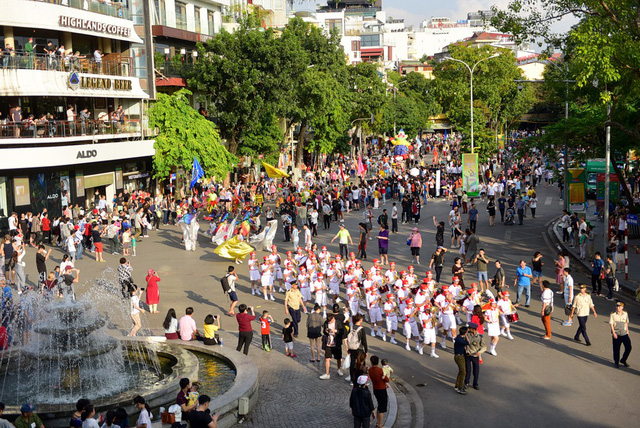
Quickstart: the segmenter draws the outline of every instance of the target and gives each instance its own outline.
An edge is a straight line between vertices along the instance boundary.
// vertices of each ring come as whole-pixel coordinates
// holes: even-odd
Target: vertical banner
[[[503,150],[504,150],[505,146],[505,135],[503,134],[499,134],[497,135],[498,149]]]
[[[15,206],[25,206],[30,205],[31,201],[30,196],[30,186],[28,177],[22,177],[18,178],[14,178],[14,184]]]
[[[441,170],[439,169],[437,170],[436,170],[435,189],[436,193],[436,197],[440,197],[441,187]]]
[[[59,179],[60,181],[60,202],[61,210],[64,210],[64,208],[69,206],[70,200],[70,192],[69,171],[61,171]]]
[[[467,153],[462,155],[462,165],[463,187],[463,191],[465,191],[469,197],[479,197],[478,165],[478,153]]]
[[[84,177],[82,172],[80,171],[76,171],[76,198],[80,199],[80,198],[84,199],[85,197]]]
[[[115,178],[116,190],[118,190],[123,189],[124,185],[123,184],[123,175],[122,168],[120,167],[116,167],[115,172]]]

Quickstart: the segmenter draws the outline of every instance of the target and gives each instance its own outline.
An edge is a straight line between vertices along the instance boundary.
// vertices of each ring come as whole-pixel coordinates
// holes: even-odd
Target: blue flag
[[[198,161],[197,158],[194,157],[191,180],[190,185],[190,190],[194,187],[198,180],[204,176],[204,171]]]

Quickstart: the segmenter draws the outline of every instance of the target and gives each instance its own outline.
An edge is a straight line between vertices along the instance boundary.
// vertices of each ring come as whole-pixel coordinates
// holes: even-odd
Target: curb
[[[424,404],[414,388],[406,382],[400,378],[395,378],[395,384],[398,389],[400,394],[404,396],[402,401],[397,402],[398,411],[400,406],[409,408],[400,413],[399,411],[394,425],[404,428],[407,427],[412,427],[421,428],[425,426],[424,415]],[[386,423],[384,427],[388,426]]]
[[[574,252],[563,243],[561,238],[558,233],[557,227],[559,220],[552,220],[547,232],[548,237],[552,240],[552,244],[555,244],[555,248],[557,249],[561,248],[567,251],[571,260],[571,266],[580,266],[585,270],[584,274],[590,275],[591,267],[585,260],[581,260]],[[633,280],[622,280],[618,279],[621,290],[625,290],[629,292],[633,295],[635,295],[635,290],[634,285],[632,285]],[[603,287],[607,285],[603,285]]]
[[[395,424],[397,418],[398,412],[398,402],[394,387],[389,387],[387,392],[388,394],[388,401],[389,409],[386,415],[385,421],[383,426],[386,428],[392,428]],[[395,382],[393,384],[395,387]]]

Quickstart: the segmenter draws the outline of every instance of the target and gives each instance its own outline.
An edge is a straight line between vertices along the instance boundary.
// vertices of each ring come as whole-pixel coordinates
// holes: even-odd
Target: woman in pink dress
[[[146,296],[146,302],[149,306],[149,312],[153,314],[159,313],[157,306],[159,302],[159,289],[158,282],[161,280],[157,274],[153,269],[149,269],[148,274],[146,278],[147,285]]]
[[[555,261],[555,265],[556,281],[559,286],[560,293],[561,292],[563,292],[564,288],[564,277],[563,273],[565,266],[565,259],[562,253],[558,253],[558,257]]]

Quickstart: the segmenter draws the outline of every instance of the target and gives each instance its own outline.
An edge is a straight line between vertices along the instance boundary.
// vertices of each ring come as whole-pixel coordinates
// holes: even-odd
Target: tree
[[[198,159],[207,176],[214,176],[220,179],[226,177],[227,173],[233,169],[236,160],[222,144],[215,124],[207,119],[190,106],[188,96],[193,94],[184,88],[171,95],[158,93],[157,101],[152,105],[149,111],[149,123],[152,128],[157,128],[158,132],[154,146],[156,152],[153,159],[154,177],[161,179],[166,179],[172,171],[181,168],[187,171],[191,170],[194,157]]]
[[[346,61],[337,31],[326,35],[322,29],[313,26],[299,18],[293,18],[276,41],[277,67],[276,72],[278,79],[278,113],[286,119],[288,127],[300,124],[300,130],[297,137],[296,158],[296,165],[300,166],[303,161],[303,155],[306,148],[306,135],[309,127],[318,126],[318,135],[322,140],[313,148],[329,148],[336,135],[347,131],[348,127],[344,127],[344,119],[340,108],[344,109],[349,107],[343,100],[348,97]]]
[[[244,139],[259,134],[265,124],[265,116],[272,117],[275,113],[274,100],[277,100],[277,75],[273,72],[276,55],[273,31],[260,29],[258,18],[254,15],[249,15],[241,20],[240,27],[233,33],[223,31],[203,44],[198,45],[198,59],[188,80],[189,85],[210,102],[210,112],[218,120],[221,136],[227,140],[229,152],[236,154],[242,141],[244,154],[259,153],[266,145],[271,150],[277,147],[277,139],[266,142],[263,137],[256,148],[252,144],[256,138]]]
[[[564,50],[569,72],[568,79],[575,79],[577,88],[583,91],[581,100],[572,104],[571,115],[589,121],[595,126],[594,120],[598,116],[601,121],[598,127],[602,132],[607,122],[613,127],[611,139],[613,150],[614,167],[626,193],[627,187],[625,178],[617,166],[618,162],[627,163],[629,150],[640,148],[640,116],[639,112],[640,79],[640,27],[638,23],[638,1],[619,0],[512,0],[505,10],[493,9],[497,13],[492,23],[503,31],[512,33],[517,41],[536,41],[541,44],[546,43],[548,53],[558,49]],[[560,34],[553,32],[553,24],[569,15],[579,20],[566,34]],[[570,141],[576,145],[577,152],[588,151],[587,142],[578,138]],[[611,106],[610,116],[606,116],[606,102]],[[595,91],[593,83],[597,83],[596,97],[587,96]],[[571,128],[578,124],[572,119],[573,123],[566,123]],[[633,199],[627,194],[628,201],[632,204]],[[601,143],[595,149],[602,150]],[[553,131],[553,135],[563,135]]]
[[[482,60],[475,68],[473,77],[474,95],[474,147],[481,160],[485,160],[495,152],[497,135],[503,131],[506,123],[515,121],[528,111],[534,101],[533,90],[528,84],[518,84],[515,80],[522,79],[522,72],[517,66],[515,57],[511,51],[487,46],[480,48],[459,44],[450,46],[451,57],[466,62],[470,67]],[[435,79],[434,90],[439,103],[457,129],[470,137],[470,112],[469,101],[470,97],[469,70],[462,64],[456,61],[442,61],[434,70]],[[462,142],[465,150],[470,150],[470,139]],[[497,53],[498,57],[487,59]]]

